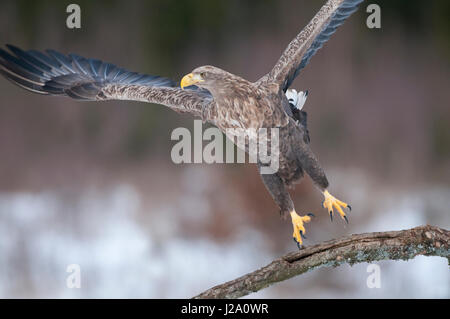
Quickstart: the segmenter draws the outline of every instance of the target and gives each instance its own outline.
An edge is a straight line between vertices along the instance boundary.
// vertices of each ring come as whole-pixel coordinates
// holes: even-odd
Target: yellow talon
[[[306,231],[304,227],[304,223],[307,223],[311,221],[311,217],[307,215],[303,216],[299,216],[294,210],[290,212],[294,231],[293,232],[293,237],[295,241],[299,247],[299,249],[302,244],[302,237],[306,237],[303,235],[307,232]]]
[[[330,218],[333,219],[333,212],[334,214],[333,208],[335,208],[343,219],[348,223],[348,220],[345,213],[342,208],[347,208],[351,209],[350,205],[337,199],[333,196],[326,190],[323,193],[325,198],[323,203],[323,207],[326,208],[330,215]]]

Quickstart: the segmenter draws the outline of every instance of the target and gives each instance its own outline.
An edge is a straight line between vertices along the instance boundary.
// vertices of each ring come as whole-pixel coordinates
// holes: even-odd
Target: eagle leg
[[[323,193],[324,196],[323,207],[326,208],[330,215],[330,219],[333,220],[334,208],[340,214],[341,218],[345,220],[348,224],[348,218],[342,208],[347,208],[351,211],[351,207],[346,203],[339,200],[330,194],[327,189],[329,185],[326,175],[319,163],[317,159],[307,144],[300,142],[300,146],[296,149],[297,153],[297,156],[301,166],[311,178]]]
[[[323,191],[324,196],[323,207],[326,208],[330,215],[331,220],[333,220],[334,209],[338,210],[337,211],[340,215],[347,223],[348,225],[348,220],[343,208],[347,208],[351,211],[351,206],[346,203],[339,200],[333,196],[328,192],[328,190]]]
[[[311,221],[311,217],[315,215],[310,213],[304,216],[299,216],[296,212],[291,198],[282,179],[276,174],[260,174],[262,178],[264,184],[278,206],[279,206],[282,217],[286,217],[290,213],[294,230],[293,235],[294,240],[299,248],[300,249],[303,241],[306,237],[305,236],[306,231],[304,225],[304,223]]]

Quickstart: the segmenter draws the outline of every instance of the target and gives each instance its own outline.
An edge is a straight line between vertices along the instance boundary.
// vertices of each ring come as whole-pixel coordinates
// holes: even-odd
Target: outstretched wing
[[[309,23],[290,43],[271,71],[258,81],[270,81],[278,84],[283,91],[286,91],[300,71],[306,66],[310,59],[323,45],[343,22],[356,10],[358,6],[363,0],[328,0],[326,3]]]
[[[0,73],[14,83],[30,91],[42,94],[67,96],[79,100],[88,101],[111,100],[134,100],[165,105],[179,112],[187,112],[204,118],[206,110],[213,102],[210,92],[194,88],[183,90],[176,85],[172,80],[162,77],[127,71],[112,64],[93,59],[89,59],[73,54],[67,56],[52,50],[48,50],[44,53],[32,50],[24,51],[11,45],[7,45],[12,54],[0,48]]]

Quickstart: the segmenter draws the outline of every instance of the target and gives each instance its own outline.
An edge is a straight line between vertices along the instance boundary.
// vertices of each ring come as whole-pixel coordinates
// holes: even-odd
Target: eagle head
[[[180,85],[182,89],[189,86],[195,85],[201,88],[210,90],[216,87],[223,87],[226,82],[233,79],[235,76],[219,68],[213,66],[205,65],[207,66],[202,66],[195,69],[190,73],[184,76],[181,81]]]

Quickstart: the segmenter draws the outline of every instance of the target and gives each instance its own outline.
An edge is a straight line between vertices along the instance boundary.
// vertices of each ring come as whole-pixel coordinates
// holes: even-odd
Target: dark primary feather
[[[319,11],[309,23],[291,42],[275,65],[271,72],[262,77],[259,81],[271,81],[279,84],[281,89],[285,92],[287,90],[301,70],[306,66],[311,58],[329,39],[336,30],[351,14],[357,10],[358,6],[363,0],[329,0]]]
[[[25,51],[11,45],[7,45],[12,54],[8,53],[6,50],[0,49],[0,71],[3,75],[14,83],[24,88],[37,93],[56,95],[65,95],[80,100],[95,100],[102,88],[110,84],[123,85],[135,85],[153,87],[177,87],[176,83],[169,79],[157,76],[143,74],[129,71],[99,60],[86,58],[73,54],[67,56],[53,50],[47,50],[45,54],[35,50]]]

